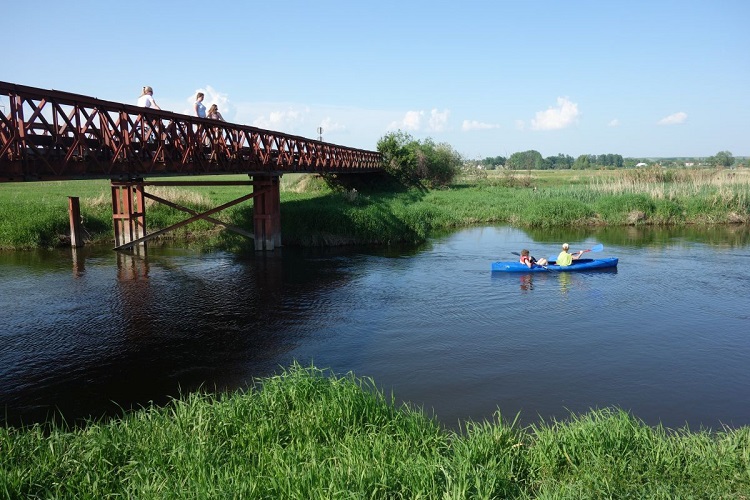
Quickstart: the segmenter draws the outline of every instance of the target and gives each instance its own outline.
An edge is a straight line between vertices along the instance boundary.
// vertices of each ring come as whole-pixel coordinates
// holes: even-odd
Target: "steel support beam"
[[[82,228],[80,210],[80,202],[79,197],[69,197],[69,217],[71,236],[71,246],[74,248],[78,248],[83,246]]]
[[[111,182],[115,246],[119,247],[137,241],[145,235],[146,228],[145,213],[144,190],[142,183],[136,182]]]
[[[262,175],[253,177],[257,182],[253,191],[257,194],[254,199],[254,212],[253,219],[256,251],[272,250],[276,247],[281,245],[280,192],[280,176],[266,176]]]

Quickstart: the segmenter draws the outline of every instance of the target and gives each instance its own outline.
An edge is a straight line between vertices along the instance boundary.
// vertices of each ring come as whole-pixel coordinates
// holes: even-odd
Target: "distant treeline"
[[[686,167],[697,166],[718,166],[729,167],[736,164],[740,166],[747,166],[748,158],[734,158],[730,151],[722,151],[711,157],[657,158],[624,158],[618,154],[593,154],[581,155],[575,158],[569,155],[560,154],[544,158],[538,151],[530,150],[528,151],[514,153],[508,158],[502,156],[490,157],[469,163],[489,169],[502,168],[517,170],[587,169],[596,168],[632,168],[640,166]]]

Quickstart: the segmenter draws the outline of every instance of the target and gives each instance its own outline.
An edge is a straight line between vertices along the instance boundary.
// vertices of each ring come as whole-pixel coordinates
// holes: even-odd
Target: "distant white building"
[[[647,166],[647,164],[643,162],[640,162],[635,165],[637,167],[643,167]]]

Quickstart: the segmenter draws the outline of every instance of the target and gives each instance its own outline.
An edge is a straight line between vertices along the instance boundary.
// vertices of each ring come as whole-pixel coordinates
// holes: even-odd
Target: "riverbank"
[[[285,175],[281,185],[282,239],[284,245],[394,244],[423,242],[432,232],[477,224],[507,224],[527,228],[709,224],[746,225],[750,220],[750,171],[743,169],[730,170],[684,169],[677,170],[650,169],[611,171],[466,171],[450,187],[438,190],[364,191],[331,188],[322,179],[303,175]],[[99,180],[0,185],[0,248],[13,249],[66,246],[69,232],[67,196],[80,196],[83,222],[88,243],[111,243],[111,205],[108,181]],[[239,187],[194,187],[189,189],[153,188],[153,193],[202,212],[246,193]],[[240,237],[219,231],[212,225],[199,221],[171,233],[166,237],[181,240],[200,240],[202,244],[227,248],[243,248],[248,244]],[[148,205],[147,226],[153,231],[184,219],[184,213],[161,205]],[[231,208],[218,217],[226,222],[243,227],[252,227],[252,204],[246,203]]]
[[[163,408],[152,407],[105,422],[93,422],[71,430],[59,425],[36,426],[26,429],[0,428],[0,489],[9,497],[100,498],[104,497],[151,498],[183,497],[196,498],[236,497],[247,498],[337,498],[344,497],[401,498],[742,498],[750,489],[750,427],[713,433],[649,427],[622,411],[611,409],[599,410],[561,422],[548,422],[521,428],[497,416],[495,422],[467,423],[461,432],[448,432],[418,409],[398,406],[376,389],[374,381],[349,376],[338,377],[316,369],[295,366],[280,375],[262,380],[250,391],[225,395],[191,394]]]

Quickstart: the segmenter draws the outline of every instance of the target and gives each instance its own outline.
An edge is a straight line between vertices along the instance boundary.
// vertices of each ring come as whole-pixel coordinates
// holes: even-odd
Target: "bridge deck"
[[[0,182],[92,178],[106,178],[124,180],[155,176],[245,173],[251,175],[277,175],[294,172],[342,173],[374,172],[382,170],[382,157],[376,152],[351,148],[249,126],[217,121],[108,101],[71,93],[24,86],[0,81],[0,96],[7,96],[9,109],[0,108]]]

